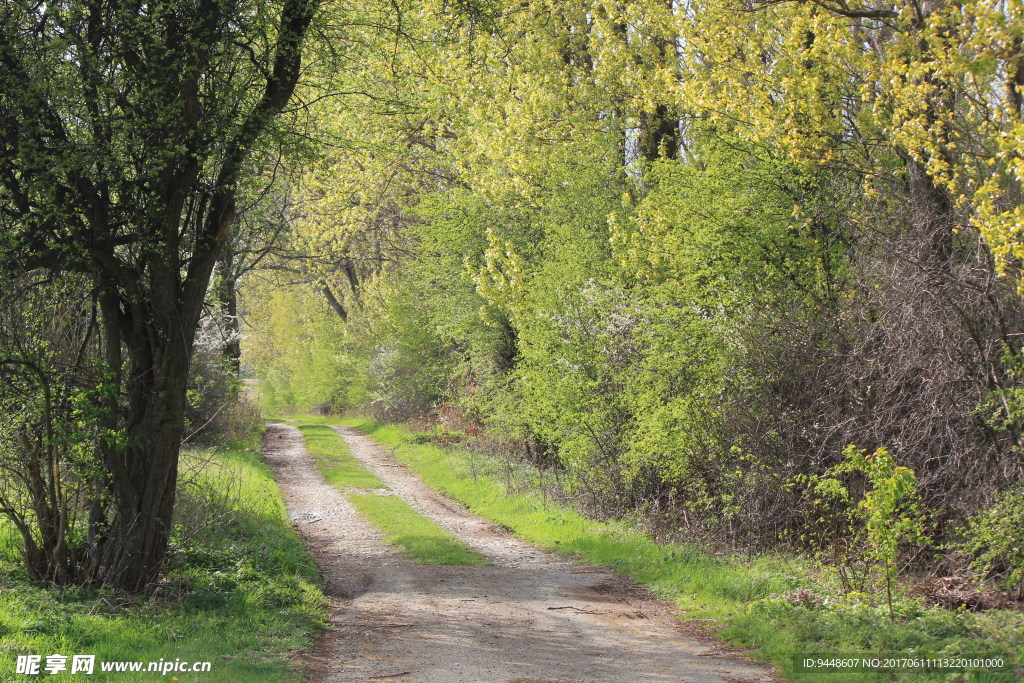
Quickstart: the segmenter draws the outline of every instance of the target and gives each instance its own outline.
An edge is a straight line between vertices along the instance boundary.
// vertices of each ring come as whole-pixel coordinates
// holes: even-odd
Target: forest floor
[[[354,457],[388,486],[381,494],[398,496],[488,558],[490,565],[424,565],[405,558],[357,513],[341,491],[326,483],[304,446],[300,431],[292,425],[271,424],[264,439],[264,454],[279,484],[292,520],[297,524],[319,566],[331,604],[330,626],[313,648],[302,657],[315,681],[372,680],[460,681],[777,681],[775,672],[712,640],[698,628],[680,623],[671,607],[612,571],[574,562],[527,545],[428,487],[369,438],[350,428],[336,427]]]

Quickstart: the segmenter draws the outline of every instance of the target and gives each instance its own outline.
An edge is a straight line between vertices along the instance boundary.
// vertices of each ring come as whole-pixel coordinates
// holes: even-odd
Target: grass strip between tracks
[[[488,563],[486,559],[455,536],[390,492],[385,484],[351,455],[345,441],[328,426],[312,424],[299,424],[307,448],[327,482],[338,488],[364,517],[383,534],[385,542],[395,546],[407,557],[423,564],[456,565]]]

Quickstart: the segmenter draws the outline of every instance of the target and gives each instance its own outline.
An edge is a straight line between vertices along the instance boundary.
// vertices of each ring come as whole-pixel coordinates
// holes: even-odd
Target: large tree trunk
[[[115,316],[129,343],[125,345],[128,375],[123,382],[128,397],[122,443],[104,447],[103,456],[113,502],[95,534],[99,540],[94,569],[95,579],[130,592],[143,592],[157,580],[164,560],[172,524],[181,436],[183,432],[185,401],[194,336],[185,325],[193,316],[185,314],[181,325],[154,325],[152,320],[126,320],[117,307],[103,312]]]
[[[181,418],[152,404],[148,419],[139,426],[142,433],[149,425],[158,428],[144,434],[143,442],[124,451],[125,460],[146,463],[129,476],[121,477],[113,489],[116,505],[101,554],[100,574],[104,583],[131,592],[146,592],[157,580],[163,564],[171,529],[175,498],[180,431],[168,425]],[[169,420],[162,429],[159,425],[163,419]]]
[[[638,155],[643,159],[649,162],[653,162],[663,156],[669,159],[677,158],[679,151],[679,118],[670,114],[669,108],[665,105],[658,105],[654,112],[643,114],[641,118],[638,142]]]

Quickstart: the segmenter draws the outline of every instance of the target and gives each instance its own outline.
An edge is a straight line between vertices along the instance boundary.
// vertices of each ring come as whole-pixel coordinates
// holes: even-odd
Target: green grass
[[[377,495],[370,493],[350,493],[347,497],[358,511],[383,533],[385,542],[399,547],[404,555],[423,564],[458,565],[487,563],[486,558],[474,551],[436,523],[413,509],[401,499],[393,495]]]
[[[19,654],[95,654],[97,659],[96,671],[89,680],[132,681],[172,680],[172,675],[183,681],[299,681],[302,677],[289,660],[290,651],[308,646],[323,624],[325,602],[314,565],[288,519],[280,493],[259,453],[257,437],[236,447],[183,453],[179,491],[179,513],[166,568],[168,589],[151,601],[93,589],[52,589],[29,583],[16,555],[17,540],[8,528],[0,528],[0,680],[15,680],[15,660]],[[160,661],[211,661],[211,672],[197,674],[103,674],[99,670],[99,661]],[[82,680],[65,672],[54,676],[43,674],[46,680]]]
[[[338,416],[334,415],[327,416],[304,413],[302,414],[288,414],[274,415],[268,419],[272,421],[278,421],[296,424],[321,425],[337,425],[341,423]]]
[[[451,565],[486,564],[487,559],[429,518],[414,509],[399,497],[390,494],[385,484],[351,455],[345,442],[333,429],[322,424],[307,424],[307,416],[300,416],[298,426],[307,448],[327,482],[339,488],[358,511],[383,534],[384,541],[398,548],[406,557],[423,564]]]
[[[386,485],[349,454],[347,445],[334,430],[327,426],[304,424],[298,426],[307,448],[327,482],[343,490],[348,489],[368,490],[373,489],[387,489]]]
[[[423,443],[406,429],[355,418],[337,422],[358,428],[394,451],[394,456],[431,486],[466,504],[473,512],[500,524],[527,541],[596,564],[610,567],[678,604],[684,618],[716,629],[720,637],[736,645],[753,649],[753,656],[777,665],[787,678],[831,682],[881,679],[866,673],[812,675],[796,673],[794,657],[810,653],[837,654],[848,653],[931,656],[999,655],[1018,668],[1024,667],[1024,615],[1014,612],[965,613],[930,607],[911,599],[900,600],[898,621],[890,623],[885,607],[847,596],[807,559],[777,556],[750,558],[715,556],[695,546],[659,543],[624,522],[594,520],[552,503],[540,494],[510,490],[510,464],[483,456]],[[893,677],[897,680],[950,680],[947,675],[915,672]],[[806,604],[792,597],[800,588],[825,598],[824,604]],[[970,680],[1007,680],[1010,674],[974,674]]]

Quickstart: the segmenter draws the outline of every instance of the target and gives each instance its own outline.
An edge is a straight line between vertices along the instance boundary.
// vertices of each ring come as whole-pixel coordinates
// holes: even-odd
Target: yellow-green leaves
[[[897,465],[893,456],[886,448],[881,447],[870,453],[851,444],[843,451],[844,462],[830,470],[830,478],[824,479],[817,485],[828,487],[845,499],[849,498],[845,488],[834,477],[843,473],[858,472],[867,476],[868,487],[858,504],[854,516],[857,525],[853,530],[862,536],[866,554],[879,572],[885,588],[891,618],[895,618],[892,605],[893,582],[898,571],[898,555],[901,544],[907,543],[919,545],[926,544],[923,515],[916,487],[917,480],[913,470]]]
[[[487,302],[481,309],[481,316],[485,323],[492,325],[497,324],[490,316],[489,307],[500,309],[507,319],[515,323],[517,316],[516,304],[520,302],[525,290],[522,260],[515,254],[513,244],[498,237],[490,227],[486,232],[488,247],[484,253],[484,264],[475,271],[467,260],[466,269],[467,275],[476,288],[477,293]]]
[[[1019,3],[996,0],[971,0],[923,9],[909,3],[892,9],[896,17],[865,18],[846,5],[829,12],[822,3],[766,3],[753,11],[727,0],[704,3],[678,20],[685,70],[678,92],[684,104],[712,121],[737,127],[753,137],[779,146],[793,161],[808,166],[838,163],[860,170],[869,191],[878,176],[893,173],[884,161],[887,156],[914,160],[925,170],[934,185],[947,192],[968,223],[980,232],[1003,268],[1018,272],[1024,253],[1024,218],[1020,206],[1024,184],[1024,121],[1021,102],[1024,97],[1024,11]]]

